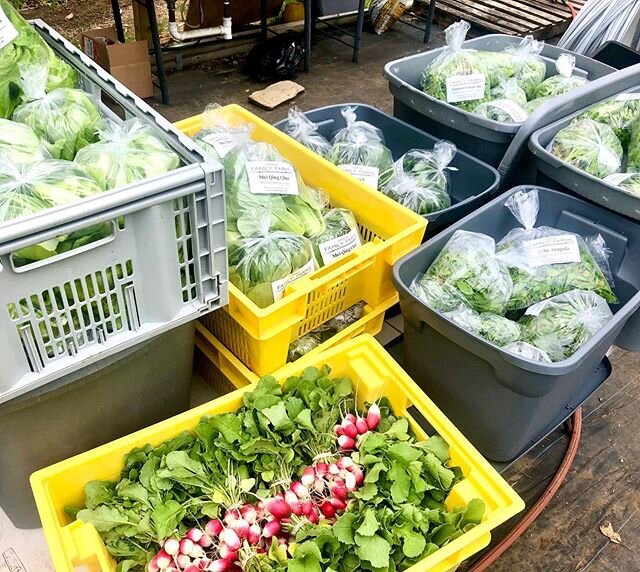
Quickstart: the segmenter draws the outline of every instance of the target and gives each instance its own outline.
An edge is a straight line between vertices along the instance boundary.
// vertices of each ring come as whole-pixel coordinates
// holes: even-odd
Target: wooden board
[[[463,19],[478,27],[491,32],[505,34],[521,36],[531,34],[538,39],[547,39],[564,33],[570,24],[572,17],[571,11],[564,3],[551,0],[475,0],[471,3],[467,0],[436,0],[436,13],[440,16],[453,20]],[[571,0],[571,4],[577,12],[583,7],[587,0]]]

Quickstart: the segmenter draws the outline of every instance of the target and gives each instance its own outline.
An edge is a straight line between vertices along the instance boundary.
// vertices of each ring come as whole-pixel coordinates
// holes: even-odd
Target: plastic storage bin
[[[394,282],[399,289],[404,320],[405,367],[410,374],[487,458],[501,462],[512,460],[527,450],[565,419],[605,381],[611,370],[606,353],[640,305],[640,227],[632,221],[574,197],[552,190],[540,189],[540,209],[536,226],[546,225],[583,235],[601,234],[612,251],[610,260],[620,304],[611,307],[615,316],[586,344],[567,360],[551,364],[534,362],[504,351],[455,325],[442,315],[428,308],[411,293],[409,287],[415,276],[428,268],[457,229],[488,234],[498,240],[518,224],[504,204],[506,199],[522,187],[518,186],[457,223],[397,263],[394,269]]]
[[[0,405],[0,465],[2,472],[0,479],[0,506],[19,529],[39,527],[39,519],[28,482],[30,474],[39,469],[112,440],[189,409],[194,333],[194,324],[190,322],[97,363],[83,368],[54,382]]]
[[[333,206],[347,208],[355,214],[365,244],[317,271],[290,284],[282,299],[266,308],[259,308],[233,285],[229,286],[229,306],[206,317],[205,322],[210,331],[257,375],[266,375],[285,365],[289,344],[361,300],[366,303],[365,316],[342,333],[342,338],[364,332],[377,333],[382,327],[382,312],[397,302],[397,293],[391,282],[391,270],[394,262],[421,243],[426,224],[423,218],[402,207],[389,198],[359,182],[259,118],[236,104],[224,108],[232,121],[248,122],[253,125],[252,135],[254,139],[271,143],[297,168],[305,182],[328,193]],[[188,135],[194,135],[201,127],[201,117],[197,116],[175,124]]]
[[[465,216],[489,200],[498,189],[500,177],[495,169],[462,151],[458,151],[450,165],[458,170],[450,171],[452,206],[425,216],[428,222],[425,238],[431,237],[447,226]],[[404,153],[413,148],[430,150],[439,139],[368,105],[350,103],[346,104],[329,106],[305,112],[305,116],[318,125],[318,131],[330,140],[337,131],[347,125],[340,111],[345,106],[356,106],[358,119],[374,125],[384,133],[386,146],[391,150],[394,160],[399,159]],[[283,131],[287,123],[286,119],[274,125]]]
[[[217,162],[210,162],[196,145],[87,57],[43,23],[37,20],[33,25],[58,55],[76,69],[85,89],[110,102],[110,109],[103,105],[103,112],[116,119],[111,108],[116,107],[127,117],[136,117],[150,126],[182,158],[184,165],[170,173],[0,225],[0,326],[2,370],[0,374],[0,403],[72,373],[227,303],[227,271],[222,168]],[[14,267],[11,254],[18,249],[102,222],[111,224],[112,236],[28,266]]]
[[[315,4],[317,16],[321,17],[355,12],[359,9],[359,0],[316,0],[316,4]]]
[[[593,56],[593,59],[611,66],[617,69],[621,69],[635,65],[640,63],[640,52],[617,41],[608,41],[603,44]]]
[[[389,88],[394,98],[394,115],[399,118],[426,131],[439,138],[449,139],[462,149],[495,167],[499,165],[519,129],[532,130],[547,124],[547,112],[554,104],[553,100],[542,105],[522,125],[496,122],[459,109],[424,93],[420,87],[420,78],[424,69],[446,48],[440,48],[390,62],[385,66],[384,74],[389,83]],[[507,46],[520,44],[521,38],[506,35],[494,34],[468,40],[463,44],[464,48],[493,51],[503,51]],[[590,80],[613,73],[616,69],[579,54],[573,54],[576,59],[576,74],[587,76]],[[555,73],[555,60],[563,53],[573,53],[546,43],[541,54],[547,65],[547,76]]]
[[[486,520],[411,568],[411,572],[442,572],[454,570],[458,564],[489,544],[491,531],[524,508],[524,503],[499,475],[372,337],[360,336],[317,356],[307,356],[277,373],[277,379],[282,382],[290,375],[297,374],[306,367],[328,364],[335,376],[348,376],[359,381],[357,399],[373,401],[383,394],[390,398],[394,412],[407,416],[418,438],[423,439],[429,434],[439,433],[449,444],[453,463],[461,467],[466,478],[454,488],[446,501],[449,507],[458,506],[474,498],[482,498],[486,504]],[[71,572],[75,567],[85,565],[88,572],[113,572],[115,567],[94,527],[77,521],[72,523],[64,511],[64,505],[80,505],[84,499],[83,488],[86,481],[92,479],[113,479],[119,475],[123,455],[135,447],[149,443],[157,444],[181,431],[192,429],[203,415],[234,411],[242,405],[242,394],[252,388],[247,387],[178,416],[38,472],[30,478],[56,572]],[[426,420],[429,427],[426,433],[419,424]]]

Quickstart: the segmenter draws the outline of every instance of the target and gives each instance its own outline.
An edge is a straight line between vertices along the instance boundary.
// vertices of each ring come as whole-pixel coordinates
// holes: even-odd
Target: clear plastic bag
[[[210,156],[224,165],[224,159],[232,149],[248,145],[251,140],[251,126],[246,123],[232,123],[223,108],[217,104],[208,104],[202,116],[202,127],[193,138]]]
[[[121,125],[109,121],[106,126],[100,133],[100,142],[90,144],[79,151],[74,161],[83,166],[86,170],[106,191],[130,184],[134,182],[161,175],[178,167],[180,163],[179,157],[161,140],[156,136],[151,128],[136,119],[129,119]]]
[[[467,308],[459,308],[451,312],[445,313],[446,317],[464,329],[500,347],[517,341],[521,339],[522,333],[520,324],[502,316],[491,313],[479,313]]]
[[[630,139],[628,147],[627,163],[626,168],[627,172],[640,172],[640,117],[634,121],[630,129]]]
[[[502,349],[506,351],[520,356],[530,360],[545,363],[551,363],[552,361],[546,352],[524,341],[518,341],[505,345]]]
[[[552,154],[573,166],[594,176],[602,179],[621,170],[624,152],[621,143],[614,132],[608,125],[588,119],[573,122],[556,134],[550,145],[550,150]]]
[[[520,87],[524,90],[527,99],[533,98],[537,89],[545,79],[546,73],[546,66],[540,55],[544,47],[544,42],[536,40],[531,35],[527,35],[518,45],[510,45],[504,50],[515,58],[516,68],[514,77]]]
[[[624,148],[628,147],[631,136],[631,130],[633,123],[640,115],[640,93],[624,93],[618,95],[592,107],[578,116],[574,121],[579,121],[583,119],[590,119],[597,122],[605,124],[612,128],[614,132],[622,144]]]
[[[556,62],[557,75],[552,76],[544,80],[537,88],[534,94],[536,98],[561,95],[584,85],[588,82],[587,78],[572,74],[575,68],[575,57],[570,54],[561,54]]]
[[[438,141],[432,151],[413,149],[404,154],[395,164],[395,175],[382,190],[385,194],[399,203],[417,213],[423,215],[442,210],[451,206],[451,199],[449,193],[451,184],[449,171],[457,169],[449,166],[457,151],[455,145],[447,141]]]
[[[548,101],[552,99],[552,97],[546,97],[536,98],[527,102],[527,104],[523,107],[524,111],[528,114],[532,114],[542,105]]]
[[[325,158],[329,156],[331,149],[331,145],[329,141],[318,132],[317,125],[307,118],[298,108],[294,106],[288,111],[288,120],[284,132],[306,147]]]
[[[501,77],[497,86],[491,89],[491,97],[496,100],[507,100],[515,102],[521,107],[527,104],[527,97],[524,90],[520,87],[515,78],[511,78]]]
[[[362,245],[362,239],[359,232],[356,220],[352,212],[348,209],[334,208],[324,213],[325,229],[320,235],[311,237],[314,247],[317,262],[320,267],[324,266],[345,255]]]
[[[393,160],[391,152],[384,144],[384,137],[379,129],[368,123],[357,120],[355,107],[344,107],[342,113],[347,125],[336,133],[331,142],[332,147],[328,159],[336,165],[358,179],[372,187],[382,189],[387,184],[393,173]]]
[[[553,362],[561,361],[571,356],[600,330],[613,316],[611,311],[605,299],[593,292],[581,290],[572,290],[544,301],[529,308],[521,321],[526,341],[545,352]]]
[[[85,146],[96,141],[98,131],[103,125],[103,118],[89,95],[80,89],[60,88],[48,93],[44,92],[49,68],[45,65],[22,67],[21,78],[25,103],[16,108],[11,119],[30,126],[36,134],[48,143],[48,150],[53,157],[68,160],[73,160],[77,152]]]
[[[536,188],[519,191],[508,198],[505,204],[522,227],[511,230],[497,245],[496,249],[499,259],[508,267],[513,283],[513,289],[507,307],[509,311],[523,309],[549,298],[575,289],[592,290],[612,303],[616,303],[617,299],[605,277],[582,237],[573,233],[545,226],[535,227],[539,209],[539,196]]]
[[[432,279],[423,274],[418,274],[411,283],[410,288],[411,292],[419,299],[431,308],[442,313],[451,312],[459,308],[464,307],[470,308],[469,304],[463,295],[455,287],[448,283],[441,283],[435,279]]]
[[[455,232],[424,275],[426,279],[434,280],[444,287],[452,287],[459,292],[471,308],[479,312],[504,313],[511,295],[513,285],[508,269],[495,253],[495,241],[487,235],[460,230]]]
[[[23,163],[30,163],[50,158],[50,155],[41,140],[28,125],[0,118],[0,158],[3,158],[14,164]]]
[[[612,253],[611,249],[608,248],[604,239],[600,234],[585,237],[585,242],[595,260],[612,289],[615,287],[615,281],[611,269],[609,260]]]
[[[424,92],[439,100],[444,101],[462,108],[474,108],[484,99],[489,99],[491,81],[486,72],[487,68],[484,62],[484,56],[479,56],[477,51],[462,48],[463,44],[470,26],[468,22],[462,20],[451,25],[445,30],[446,42],[446,48],[430,64],[423,72],[421,80],[421,86]]]
[[[620,175],[619,177],[615,174],[609,177],[605,178],[605,182],[611,184],[636,195],[640,196],[640,172],[628,172]]]
[[[281,299],[287,286],[292,282],[314,271],[316,267],[312,244],[307,238],[294,233],[272,230],[271,212],[253,212],[253,231],[239,239],[229,244],[229,280],[259,307],[264,308]]]
[[[506,123],[521,123],[525,121],[529,114],[524,108],[513,100],[505,99],[499,99],[497,100],[482,103],[473,110],[473,113],[491,120]]]

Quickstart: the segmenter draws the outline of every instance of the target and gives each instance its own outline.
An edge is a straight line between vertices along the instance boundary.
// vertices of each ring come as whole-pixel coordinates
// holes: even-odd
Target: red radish
[[[313,483],[316,476],[316,472],[313,467],[307,467],[304,471],[302,476],[300,480],[302,484],[308,487]]]
[[[294,503],[299,502],[298,496],[290,489],[285,492],[284,500],[285,500],[291,507]]]
[[[358,418],[355,425],[356,425],[357,431],[360,435],[367,433],[369,431],[369,427],[365,419],[361,418]]]
[[[341,436],[344,432],[342,426],[340,425],[335,425],[334,428],[334,432],[335,432],[337,436]]]
[[[298,481],[291,483],[291,490],[301,499],[307,498],[309,496],[309,492],[308,488]]]
[[[330,501],[331,505],[337,510],[343,510],[347,507],[345,500],[335,497],[333,497]]]
[[[335,475],[339,474],[340,470],[336,463],[331,463],[328,468],[328,470],[329,474],[334,475]]]
[[[207,567],[208,572],[226,572],[232,569],[233,563],[230,561],[223,559],[219,559],[210,563],[208,569]]]
[[[180,542],[180,552],[187,555],[190,553],[194,546],[193,542],[187,538],[183,538]]]
[[[353,438],[348,437],[347,435],[344,435],[340,437],[339,436],[338,443],[341,449],[346,450],[353,450],[355,446],[355,442]]]
[[[350,424],[343,425],[343,434],[353,439],[357,438],[358,432],[357,428],[355,424],[349,423]]]
[[[220,519],[214,519],[209,521],[205,526],[205,533],[210,536],[214,537],[219,535],[223,529],[223,525]]]
[[[200,572],[201,568],[200,569],[199,565],[193,564],[189,564],[185,569],[184,567],[184,572]]]
[[[240,510],[241,515],[250,525],[256,522],[257,518],[257,512],[255,508],[251,505],[244,505]]]
[[[207,570],[209,565],[210,565],[211,561],[209,558],[202,558],[198,563],[199,569],[202,570]]]
[[[309,500],[302,503],[302,506],[303,514],[307,515],[311,513],[314,509],[313,502]]]
[[[147,571],[150,572],[160,572],[160,568],[158,565],[157,560],[157,556],[154,556],[148,564],[147,567]]]
[[[336,462],[337,467],[342,470],[343,469],[349,470],[350,468],[354,466],[354,463],[351,457],[347,456],[344,456],[339,458]]]
[[[335,516],[336,510],[334,506],[332,505],[330,501],[326,501],[319,507],[322,512],[325,518],[331,518]]]
[[[259,543],[261,539],[261,534],[262,530],[260,526],[256,523],[255,523],[250,526],[249,533],[247,538],[250,544],[254,545]]]
[[[236,560],[238,555],[237,551],[231,550],[227,545],[223,544],[219,547],[219,554],[222,559],[231,561],[232,562]]]
[[[357,420],[356,416],[352,414],[347,414],[344,418],[343,423],[343,425],[345,421],[347,421],[353,424],[355,424]]]
[[[164,569],[172,565],[172,557],[163,550],[160,550],[155,557],[156,563],[159,568]]]
[[[246,520],[240,518],[233,522],[230,526],[231,529],[236,532],[236,533],[240,539],[246,538],[248,534],[250,525]]]
[[[289,517],[291,513],[291,508],[284,499],[279,498],[276,498],[266,501],[267,505],[267,509],[275,518],[279,520],[283,518]]]
[[[193,542],[198,543],[200,539],[203,535],[203,532],[199,529],[195,528],[191,528],[193,529],[188,530],[185,536]]]
[[[188,555],[182,554],[180,554],[180,555],[176,557],[176,563],[179,568],[182,569],[186,568],[187,566],[191,564],[191,559]]]
[[[164,551],[168,554],[172,556],[177,555],[180,550],[180,541],[175,538],[170,538],[164,541],[163,547]]]
[[[197,558],[204,557],[205,553],[201,546],[195,543],[193,549],[189,552],[189,557],[193,558]]]
[[[227,547],[233,551],[238,551],[241,545],[241,542],[236,532],[231,529],[227,528],[222,531],[220,535],[220,539]]]
[[[325,489],[326,485],[323,479],[319,478],[316,478],[313,485],[313,490],[318,493],[322,493]]]
[[[272,520],[265,524],[262,533],[263,536],[268,539],[279,534],[281,529],[279,522],[276,520]]]
[[[352,473],[348,473],[345,477],[345,485],[346,489],[350,492],[355,490],[357,484],[355,475]]]
[[[366,418],[366,422],[369,429],[374,429],[377,427],[381,420],[380,407],[374,402],[370,407],[367,414]]]
[[[356,481],[356,486],[360,486],[363,484],[364,480],[364,473],[362,469],[358,468],[356,468],[356,469],[353,474],[354,474]]]
[[[324,477],[328,472],[328,466],[326,463],[320,462],[315,465],[315,469],[316,475],[320,477]]]
[[[283,545],[288,543],[287,539],[283,538],[279,538],[278,543],[279,545]]]
[[[347,497],[348,492],[345,486],[343,485],[335,485],[331,487],[331,494],[336,498],[344,501]]]
[[[344,486],[344,479],[338,476],[334,478],[332,482],[333,485]]]
[[[204,547],[202,548],[207,548],[212,545],[213,542],[211,538],[208,534],[203,534],[199,541],[198,542],[199,546]]]
[[[319,520],[319,516],[317,511],[313,510],[307,515],[307,519],[313,524],[317,524]]]

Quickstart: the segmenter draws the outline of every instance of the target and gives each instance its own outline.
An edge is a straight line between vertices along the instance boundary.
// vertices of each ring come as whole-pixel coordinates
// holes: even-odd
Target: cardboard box
[[[97,63],[137,95],[142,98],[152,97],[154,93],[148,51],[148,45],[146,41],[138,41],[123,43],[118,42],[115,27],[96,29],[86,31],[81,34],[81,44],[83,51]]]

